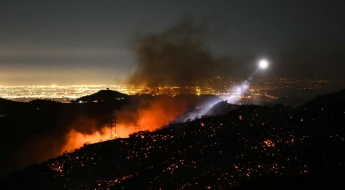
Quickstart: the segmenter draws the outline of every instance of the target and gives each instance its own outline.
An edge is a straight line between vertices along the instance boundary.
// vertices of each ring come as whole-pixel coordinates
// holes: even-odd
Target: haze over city
[[[161,71],[174,70],[194,73],[188,70],[197,67],[201,72],[207,69],[203,74],[212,75],[222,75],[234,77],[247,77],[260,58],[267,58],[271,63],[270,72],[266,72],[264,77],[283,77],[325,79],[343,81],[344,77],[341,71],[344,70],[344,26],[341,21],[344,16],[342,1],[334,1],[327,3],[320,1],[259,2],[255,1],[147,1],[143,2],[135,1],[118,2],[108,1],[99,2],[87,0],[82,2],[76,1],[44,1],[26,2],[2,1],[0,8],[1,15],[0,44],[0,85],[39,85],[112,84],[116,85],[128,83],[134,73],[150,74],[143,70],[146,63],[141,56],[154,44],[165,44],[175,45],[175,51],[179,48],[178,41],[187,38],[196,46],[190,47],[188,56],[169,61],[155,60],[161,63],[157,65],[151,62],[147,66],[153,66]],[[190,55],[201,49],[204,63],[194,59]],[[157,40],[148,44],[148,38]],[[184,70],[179,69],[179,64],[185,66]],[[186,77],[182,74],[174,78]],[[198,79],[197,74],[192,79]]]

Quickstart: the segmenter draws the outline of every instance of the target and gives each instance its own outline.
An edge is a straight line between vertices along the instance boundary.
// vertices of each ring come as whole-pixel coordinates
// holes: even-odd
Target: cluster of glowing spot
[[[266,146],[269,147],[274,147],[275,144],[270,140],[266,140],[264,141],[263,141]]]

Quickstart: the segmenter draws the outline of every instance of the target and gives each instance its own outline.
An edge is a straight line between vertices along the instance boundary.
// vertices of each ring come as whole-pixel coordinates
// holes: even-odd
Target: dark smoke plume
[[[135,51],[138,61],[138,67],[134,74],[130,77],[129,82],[131,84],[140,84],[149,86],[168,85],[177,85],[181,86],[195,83],[201,80],[216,76],[226,67],[228,63],[224,62],[224,59],[219,59],[213,56],[205,47],[204,43],[205,39],[206,24],[197,25],[192,19],[186,18],[175,26],[161,33],[139,37],[135,46]]]

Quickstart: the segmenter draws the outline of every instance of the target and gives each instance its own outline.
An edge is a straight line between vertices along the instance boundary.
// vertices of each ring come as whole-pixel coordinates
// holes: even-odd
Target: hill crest
[[[117,91],[107,90],[101,90],[93,94],[81,97],[75,100],[74,102],[79,103],[83,103],[100,102],[105,102],[122,100],[126,99],[130,96],[128,95]]]

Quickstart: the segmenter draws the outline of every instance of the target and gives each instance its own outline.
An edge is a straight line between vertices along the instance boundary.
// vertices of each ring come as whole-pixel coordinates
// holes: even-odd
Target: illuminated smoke
[[[39,163],[50,158],[56,157],[67,151],[71,151],[80,148],[86,144],[109,140],[110,138],[110,124],[107,120],[107,114],[113,113],[113,110],[101,111],[85,111],[86,106],[81,113],[74,110],[63,112],[56,124],[52,126],[46,131],[36,134],[23,143],[21,147],[17,149],[11,158],[11,161],[8,166],[9,171],[18,170],[34,163]],[[153,131],[160,128],[176,118],[180,114],[184,113],[188,110],[199,106],[210,100],[215,99],[220,100],[214,96],[205,97],[199,96],[183,96],[172,97],[166,96],[141,96],[134,98],[132,102],[115,112],[117,116],[116,129],[116,137],[121,138],[125,138],[138,130],[146,130]],[[137,129],[135,124],[138,124]]]
[[[239,101],[248,89],[249,87],[248,81],[245,81],[240,84],[241,85],[235,86],[232,90],[232,94],[228,97],[226,99],[228,103],[235,104]]]
[[[180,114],[185,112],[190,107],[203,104],[204,100],[200,100],[189,97],[183,97],[179,98],[166,96],[158,96],[154,97],[150,96],[141,96],[133,99],[131,103],[114,112],[112,116],[116,116],[116,138],[125,138],[138,130],[144,130],[153,131],[160,128],[176,118]],[[60,143],[60,151],[55,152],[56,156],[66,151],[74,150],[81,147],[86,143],[96,143],[101,141],[110,140],[110,129],[111,123],[102,121],[102,119],[95,115],[90,118],[90,117],[83,115],[77,117],[74,121],[69,124],[63,137],[58,137],[57,139],[62,138],[64,139],[63,143]],[[205,99],[206,102],[209,99]]]
[[[188,120],[192,120],[198,117],[205,116],[203,115],[214,114],[209,111],[216,105],[222,101],[218,99],[212,99],[205,102],[201,105],[200,105],[198,111],[197,109],[194,113],[189,112],[184,115],[183,116],[181,119],[175,121],[180,122],[184,122]],[[239,101],[243,96],[249,88],[249,84],[247,80],[238,85],[234,86],[231,91],[232,92],[230,96],[223,99],[227,101],[227,103],[234,104],[238,103]]]
[[[135,132],[135,129],[127,126],[122,125],[118,125],[116,129],[116,135],[111,137],[110,136],[110,127],[104,127],[90,134],[79,132],[73,129],[72,129],[66,134],[65,138],[66,140],[64,145],[61,149],[59,154],[61,154],[66,151],[72,151],[81,147],[85,145],[90,144],[101,142],[111,139],[115,138],[125,138],[129,137],[129,135]]]
[[[219,102],[221,100],[215,96],[209,96],[205,97],[193,95],[187,96],[179,96],[174,97],[166,96],[141,96],[134,98],[131,103],[121,108],[121,110],[115,111],[113,116],[116,116],[116,138],[127,138],[131,134],[140,130],[154,131],[168,124],[180,115],[192,108],[199,107],[206,104],[204,103],[215,101]],[[57,156],[65,151],[70,151],[81,147],[86,143],[96,143],[101,141],[110,140],[110,123],[104,123],[97,121],[97,117],[93,119],[79,117],[69,125],[69,129],[64,137],[64,142],[61,146],[60,152],[57,152]],[[115,134],[114,130],[113,134]]]
[[[223,99],[228,103],[232,104],[236,104],[241,100],[239,99],[244,98],[245,93],[246,93],[250,86],[250,84],[249,84],[253,77],[254,76],[258,73],[260,69],[263,69],[267,67],[268,66],[268,62],[266,60],[265,67],[261,67],[263,66],[260,64],[258,69],[253,72],[248,78],[248,79],[243,81],[240,85],[237,85],[231,88],[230,93],[231,91],[231,95],[228,96]],[[181,121],[186,121],[190,119],[194,119],[197,117],[199,117],[210,113],[210,111],[215,105],[219,103],[219,101],[217,100],[211,100],[207,102],[206,102],[202,105],[200,110],[198,110],[197,114],[191,114],[185,115]]]
[[[101,142],[110,138],[109,133],[109,128],[108,130],[105,128],[101,128],[103,129],[93,132],[95,133],[90,134],[86,134],[79,132],[72,128],[66,136],[66,144],[62,147],[61,152],[67,151],[71,151],[81,147],[85,144],[89,144],[94,143]]]

